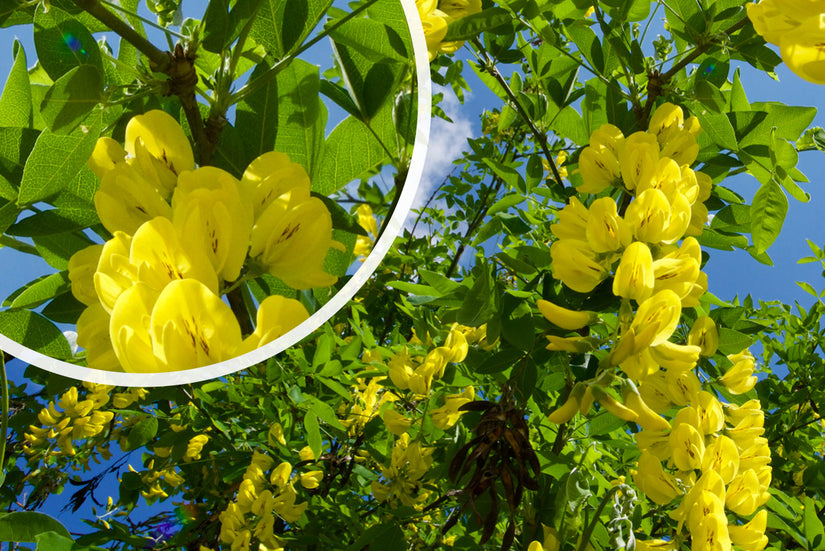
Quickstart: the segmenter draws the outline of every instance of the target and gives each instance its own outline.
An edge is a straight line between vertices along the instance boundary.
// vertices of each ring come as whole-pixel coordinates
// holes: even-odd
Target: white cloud
[[[474,135],[474,125],[479,123],[473,118],[467,116],[469,99],[469,93],[465,97],[465,105],[461,104],[449,88],[434,86],[433,93],[444,92],[444,97],[440,104],[445,113],[453,122],[451,123],[436,117],[432,118],[429,144],[422,178],[414,204],[415,207],[423,205],[435,187],[439,185],[449,174],[453,167],[453,161],[459,158],[467,146],[467,139]]]

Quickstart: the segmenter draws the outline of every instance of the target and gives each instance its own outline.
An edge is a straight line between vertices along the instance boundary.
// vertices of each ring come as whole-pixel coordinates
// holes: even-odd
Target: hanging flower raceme
[[[94,200],[99,218],[113,236],[106,243],[81,250],[69,260],[69,276],[73,295],[87,306],[78,323],[78,343],[85,348],[87,365],[98,369],[149,372],[188,369],[204,366],[246,353],[283,335],[310,316],[298,300],[279,296],[268,297],[259,303],[254,332],[242,336],[237,318],[221,297],[251,275],[259,274],[262,266],[297,290],[334,284],[337,279],[323,270],[329,248],[344,249],[332,236],[332,217],[322,201],[310,195],[310,182],[305,170],[282,153],[269,152],[252,161],[240,181],[217,167],[196,168],[191,147],[180,125],[170,115],[157,110],[133,117],[127,125],[124,147],[109,137],[100,138],[87,164],[102,181]]]
[[[603,281],[612,277],[612,293],[621,301],[612,334],[600,327],[591,334],[589,328],[609,319],[594,312],[571,310],[541,299],[537,309],[559,330],[577,332],[570,336],[548,335],[548,350],[577,354],[606,352],[593,379],[575,382],[563,403],[548,415],[548,420],[559,425],[570,422],[578,413],[586,417],[594,406],[641,429],[634,435],[641,454],[634,478],[638,489],[677,520],[676,542],[686,532],[693,550],[730,549],[733,544],[758,550],[765,547],[763,515],[771,476],[770,450],[763,436],[764,415],[757,400],[738,406],[721,402],[716,391],[723,388],[730,394],[749,393],[755,384],[755,360],[747,350],[727,357],[730,366],[719,378],[703,384],[698,371],[718,357],[719,334],[713,319],[701,311],[684,342],[673,337],[686,309],[700,306],[699,300],[707,288],[707,276],[701,271],[702,253],[697,237],[707,222],[707,209],[703,203],[712,195],[711,177],[690,168],[700,151],[696,138],[701,129],[695,117],[686,118],[681,108],[665,102],[651,116],[649,128],[626,137],[614,126],[605,125],[591,135],[591,142],[578,157],[583,183],[549,228],[557,239],[550,248],[554,276],[573,291],[588,295]],[[620,188],[626,209],[622,214],[612,196],[585,199],[583,193],[600,194],[613,188]],[[636,540],[644,549],[673,549],[672,541]]]

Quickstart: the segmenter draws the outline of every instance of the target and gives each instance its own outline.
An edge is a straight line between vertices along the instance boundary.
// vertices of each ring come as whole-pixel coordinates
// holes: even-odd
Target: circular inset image
[[[174,385],[218,377],[263,361],[302,339],[348,302],[375,269],[402,226],[421,178],[429,128],[431,98],[427,47],[414,0],[376,0],[350,4],[305,2],[261,3],[249,14],[246,3],[209,3],[204,13],[158,13],[161,23],[153,30],[148,18],[108,3],[86,13],[63,3],[36,7],[32,42],[16,42],[1,103],[12,102],[20,106],[0,127],[0,229],[3,233],[0,260],[5,268],[0,287],[0,347],[16,358],[58,374],[99,383],[132,386]]]

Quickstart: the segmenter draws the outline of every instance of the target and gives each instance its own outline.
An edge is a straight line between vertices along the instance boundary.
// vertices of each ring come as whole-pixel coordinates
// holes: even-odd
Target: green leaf
[[[493,282],[489,266],[484,263],[477,268],[476,273],[476,278],[471,288],[467,293],[460,309],[457,313],[456,319],[460,324],[477,327],[488,321],[495,312],[495,308],[493,290]]]
[[[506,10],[499,7],[491,7],[474,14],[454,20],[449,23],[446,36],[442,40],[446,42],[469,40],[478,37],[482,32],[494,29],[503,25],[510,25],[514,17]]]
[[[802,288],[806,292],[810,294],[816,298],[818,298],[819,294],[811,284],[803,281],[796,281],[796,284]]]
[[[703,133],[707,134],[715,144],[721,148],[736,151],[738,148],[735,131],[727,115],[720,113],[708,113],[703,110],[695,110],[696,116],[700,123]]]
[[[89,547],[77,544],[70,538],[53,531],[49,531],[39,534],[36,538],[37,547],[34,551],[105,551],[103,548],[95,546]]]
[[[73,131],[99,102],[102,98],[103,86],[102,76],[96,67],[89,65],[82,65],[72,69],[56,80],[47,93],[41,105],[41,114],[49,128],[57,134],[65,134]]]
[[[324,135],[327,115],[325,105],[319,100],[319,68],[297,58],[276,77],[278,96],[278,126],[274,149],[287,154],[291,161],[303,165],[312,179],[317,171],[324,143]]]
[[[30,285],[14,299],[9,308],[33,308],[53,298],[58,295],[68,291],[69,285],[68,272],[64,271],[55,274],[51,274]]]
[[[740,332],[726,327],[720,327],[719,332],[718,351],[725,355],[738,353],[747,348],[752,344],[753,340],[751,337]]]
[[[71,218],[66,217],[65,213],[57,209],[39,212],[22,219],[17,222],[6,231],[8,235],[27,237],[39,236],[78,230],[85,227]]]
[[[69,291],[56,297],[45,306],[42,311],[42,315],[51,320],[58,323],[66,323],[75,324],[86,307],[86,305],[78,301]]]
[[[386,551],[404,551],[407,547],[404,534],[398,526],[392,523],[381,523],[368,528],[352,545],[347,548],[347,551],[360,551],[366,548],[379,548]]]
[[[255,41],[264,46],[271,55],[278,59],[282,59],[290,52],[299,46],[317,24],[331,3],[331,0],[262,0],[249,34]]]
[[[567,26],[566,30],[571,39],[576,45],[581,53],[589,63],[591,67],[600,72],[604,70],[604,56],[599,38],[589,26],[579,25]]]
[[[822,522],[817,513],[817,505],[809,496],[805,496],[804,507],[804,514],[803,518],[804,534],[808,542],[808,549],[811,551],[818,549],[822,549],[825,544],[825,529]]]
[[[20,212],[20,210],[14,202],[8,202],[0,207],[0,233],[6,232],[7,228],[14,224],[16,219]]]
[[[84,168],[94,148],[100,132],[100,119],[85,133],[68,135],[56,135],[47,129],[40,134],[25,165],[17,200],[19,206],[32,204],[49,197],[58,192]]]
[[[32,103],[30,85],[25,52],[21,44],[15,40],[13,49],[14,53],[14,60],[0,99],[0,127],[11,127],[30,128],[33,122]]]
[[[36,236],[32,239],[38,252],[49,265],[59,270],[67,270],[69,260],[73,254],[93,244],[82,232],[65,232],[63,233]]]
[[[143,418],[131,427],[127,435],[127,439],[126,452],[140,448],[150,442],[156,436],[158,429],[158,419],[154,416],[149,415]]]
[[[411,58],[411,52],[407,52],[403,41],[396,31],[389,26],[381,22],[363,18],[353,18],[331,31],[330,35],[335,42],[346,46],[358,52],[368,60],[375,63],[386,62],[398,62],[406,64]]]
[[[346,432],[346,428],[341,423],[337,417],[334,409],[328,404],[313,397],[309,397],[312,404],[309,411],[315,414],[317,417],[328,425],[342,432]]]
[[[0,311],[0,333],[34,351],[59,359],[67,359],[72,356],[70,347],[63,333],[50,321],[38,313],[27,310],[15,310],[11,311]]]
[[[739,75],[740,71],[738,67],[735,71],[730,95],[731,111],[751,111],[750,103],[746,95],[744,88],[741,83]]]
[[[316,457],[320,456],[322,448],[322,439],[317,414],[311,409],[304,415],[304,428],[306,431],[307,442]]]
[[[365,121],[372,119],[385,103],[389,102],[394,95],[404,67],[396,63],[373,62],[357,50],[333,40],[333,53],[341,70],[344,82],[359,110],[361,119]]]
[[[32,151],[40,132],[32,129],[18,128],[0,128],[0,197],[12,201],[16,201],[19,191],[19,187],[26,161]]]
[[[511,207],[515,206],[525,201],[525,197],[520,193],[514,192],[503,197],[494,203],[488,210],[487,214],[492,215],[498,212],[507,210]]]
[[[37,535],[49,532],[53,532],[66,537],[71,537],[70,533],[59,521],[48,515],[37,512],[14,512],[10,513],[0,514],[0,541],[7,542],[35,542]]]
[[[773,243],[780,233],[788,208],[788,202],[783,189],[772,179],[767,183],[762,185],[755,195],[751,209],[751,231],[754,245],[757,252],[764,252]]]
[[[100,223],[93,200],[99,185],[99,179],[91,171],[88,166],[84,166],[69,183],[65,188],[61,190],[51,199],[51,203],[57,208],[57,216],[67,221],[72,221],[82,227],[92,226]]]
[[[252,159],[266,152],[272,151],[275,145],[278,128],[279,120],[277,79],[270,79],[265,85],[255,90],[238,103],[236,114],[236,127],[244,129],[240,134],[250,153]],[[269,66],[264,62],[255,67],[250,77],[250,82],[254,82],[262,74],[269,70]]]
[[[103,74],[101,55],[97,43],[88,29],[81,23],[62,10],[53,5],[46,8],[41,3],[36,10],[34,21],[34,42],[39,61],[52,80],[57,80],[73,68],[82,65],[91,65],[97,69],[99,73]]]
[[[312,190],[325,195],[329,195],[382,163],[389,155],[370,128],[392,127],[392,106],[388,103],[370,123],[370,127],[358,119],[351,116],[346,118],[334,128],[325,144],[317,173],[312,182]]]

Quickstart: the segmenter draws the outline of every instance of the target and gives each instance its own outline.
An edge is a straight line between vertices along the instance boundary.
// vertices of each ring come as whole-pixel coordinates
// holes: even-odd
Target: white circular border
[[[324,323],[347,304],[373,273],[402,229],[406,216],[411,208],[422,176],[429,140],[431,116],[431,85],[429,59],[423,30],[414,0],[399,0],[402,4],[413,44],[413,50],[417,75],[418,112],[415,139],[410,166],[401,195],[383,233],[362,265],[345,285],[323,306],[307,320],[283,336],[247,354],[211,365],[187,370],[148,374],[110,372],[71,364],[34,351],[0,333],[0,348],[27,363],[63,376],[101,384],[142,387],[163,387],[198,382],[227,375],[265,361],[302,340]]]

